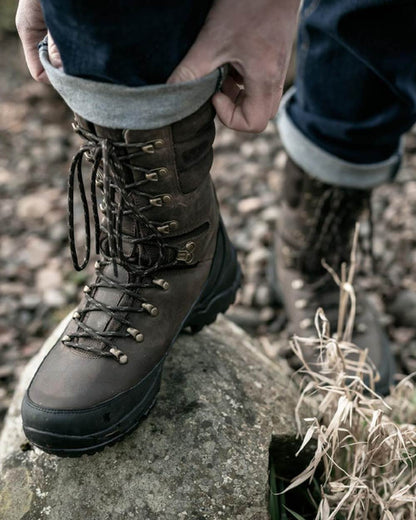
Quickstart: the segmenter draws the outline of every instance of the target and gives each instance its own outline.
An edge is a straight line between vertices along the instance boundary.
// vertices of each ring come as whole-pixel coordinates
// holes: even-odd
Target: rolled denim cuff
[[[370,189],[392,180],[397,172],[401,162],[402,148],[395,154],[384,161],[368,164],[351,163],[329,153],[315,144],[299,130],[290,117],[286,109],[286,105],[295,92],[295,88],[293,87],[283,96],[279,111],[276,117],[276,122],[284,148],[293,161],[312,177],[329,184],[347,188]]]
[[[169,125],[188,116],[197,110],[220,88],[224,74],[224,69],[220,68],[197,80],[175,84],[161,84],[136,87],[131,87],[115,84],[99,82],[68,75],[63,71],[52,66],[49,59],[47,43],[46,39],[39,44],[39,53],[41,62],[52,85],[71,109],[85,119],[95,124],[111,128],[125,128],[137,130],[154,129]]]

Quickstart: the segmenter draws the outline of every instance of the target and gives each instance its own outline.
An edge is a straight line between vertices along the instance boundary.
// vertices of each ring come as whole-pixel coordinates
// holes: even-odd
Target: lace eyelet
[[[153,317],[154,317],[158,316],[159,312],[158,308],[154,306],[150,303],[143,302],[141,305],[141,307],[145,310]]]
[[[153,206],[157,207],[161,207],[163,205],[163,201],[161,197],[157,197],[155,198],[149,199],[149,203]]]
[[[173,199],[171,195],[167,194],[166,195],[162,195],[151,199],[149,199],[149,203],[154,206],[159,207],[163,206],[164,204],[168,204],[172,202]]]
[[[150,181],[157,182],[158,180],[158,173],[154,171],[150,171],[152,172],[147,172],[145,175],[146,179]]]
[[[137,329],[133,328],[134,327],[131,327],[127,328],[127,333],[129,334],[134,338],[136,342],[143,342],[144,338],[143,334]]]
[[[160,287],[164,290],[168,290],[169,288],[169,282],[163,279],[155,279],[151,281],[153,282],[152,283]]]
[[[115,347],[114,347],[109,350],[109,351],[117,360],[120,364],[125,364],[128,362],[128,358],[126,354],[125,354],[120,350]]]
[[[164,146],[164,140],[162,139],[157,139],[152,142],[146,144],[142,146],[142,151],[145,153],[150,154],[154,154],[156,149],[159,149]]]
[[[149,154],[153,154],[155,151],[155,149],[154,144],[150,143],[142,146],[142,151],[145,153]]]
[[[177,261],[186,262],[184,263],[189,264],[193,262],[194,258],[195,243],[193,242],[188,242],[185,246],[185,248],[177,251]]]
[[[166,235],[178,229],[179,225],[177,221],[173,220],[173,221],[168,222],[159,226],[158,225],[156,229],[162,234]]]

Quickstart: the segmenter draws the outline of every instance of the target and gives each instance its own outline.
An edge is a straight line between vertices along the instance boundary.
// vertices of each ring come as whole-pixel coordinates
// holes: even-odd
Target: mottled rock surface
[[[148,418],[125,440],[97,454],[74,459],[61,459],[32,448],[26,443],[22,430],[19,409],[24,390],[39,362],[53,342],[53,335],[24,371],[11,405],[0,440],[1,475],[0,480],[0,518],[4,520],[99,520],[138,519],[142,520],[189,519],[263,520],[268,518],[267,507],[269,446],[273,435],[281,447],[282,463],[292,464],[296,446],[294,416],[297,392],[286,374],[285,366],[273,362],[261,353],[256,343],[234,324],[222,318],[198,335],[182,334],[166,362],[162,388],[155,406]]]

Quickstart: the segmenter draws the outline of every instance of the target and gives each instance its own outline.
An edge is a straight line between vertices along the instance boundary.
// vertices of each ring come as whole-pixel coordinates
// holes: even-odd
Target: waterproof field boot
[[[356,223],[365,210],[369,208],[371,194],[370,190],[347,189],[326,184],[309,176],[288,157],[286,166],[282,197],[282,209],[275,245],[275,285],[277,294],[283,301],[289,324],[289,332],[303,338],[317,338],[317,332],[314,325],[314,317],[318,308],[322,307],[329,321],[332,334],[337,331],[340,289],[331,275],[322,264],[322,259],[338,273],[343,262],[349,263],[353,236]],[[393,377],[394,365],[387,338],[380,324],[376,311],[364,295],[358,292],[357,297],[357,311],[352,340],[358,347],[368,349],[368,354],[380,375],[380,379],[376,384],[376,391],[381,394],[387,394]],[[302,355],[312,369],[319,370],[318,350],[306,341],[302,346]],[[293,355],[287,359],[294,369],[299,368],[299,360]]]
[[[24,431],[29,441],[45,451],[64,456],[74,456],[93,452],[108,444],[113,443],[135,428],[152,407],[159,389],[164,361],[169,350],[182,329],[189,327],[195,332],[211,322],[233,302],[240,283],[240,272],[235,253],[220,219],[217,200],[209,172],[212,162],[212,144],[215,133],[213,108],[209,101],[192,115],[172,125],[155,130],[114,130],[95,125],[76,116],[74,128],[86,142],[73,159],[69,180],[69,221],[71,252],[75,268],[79,270],[87,266],[90,246],[89,213],[92,208],[99,251],[95,277],[84,289],[83,299],[63,334],[42,363],[29,386],[22,405]],[[77,183],[82,198],[86,222],[86,257],[80,263],[75,245],[73,203],[74,188]],[[86,159],[91,163],[91,196],[87,195],[82,178],[82,164]],[[103,215],[100,222],[99,207]]]

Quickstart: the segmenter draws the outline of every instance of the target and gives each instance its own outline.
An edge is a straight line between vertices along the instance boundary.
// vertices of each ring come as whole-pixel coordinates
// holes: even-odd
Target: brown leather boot
[[[89,261],[89,232],[87,224],[87,255],[83,262],[79,262],[74,242],[73,219],[73,183],[78,182],[87,223],[89,206],[83,185],[81,167],[84,156],[92,163],[91,184],[91,201],[100,253],[95,279],[84,288],[84,297],[63,335],[44,360],[30,384],[22,405],[24,430],[29,440],[44,450],[59,455],[78,455],[96,450],[119,439],[134,428],[149,411],[158,393],[164,361],[169,350],[181,330],[188,326],[195,332],[210,323],[233,302],[240,283],[240,271],[234,250],[221,223],[216,196],[209,172],[212,162],[212,144],[215,132],[213,107],[208,102],[191,116],[168,127],[148,131],[114,130],[94,125],[76,116],[75,129],[87,141],[74,158],[70,174],[69,191],[71,253],[76,269],[82,269]],[[105,215],[100,225],[97,208],[97,187],[102,192],[100,208]]]
[[[341,262],[349,262],[353,235],[356,223],[365,209],[369,207],[371,192],[367,190],[347,189],[329,185],[310,177],[289,158],[285,168],[285,178],[282,195],[283,201],[276,240],[275,257],[276,286],[285,308],[288,317],[290,333],[305,338],[316,338],[317,334],[314,324],[314,318],[317,308],[322,306],[330,323],[331,331],[336,332],[337,328],[339,301],[339,288],[329,273],[322,265],[322,258],[339,274]],[[387,394],[392,380],[394,365],[387,338],[380,324],[376,311],[362,294],[358,293],[357,298],[358,304],[354,331],[352,340],[357,346],[368,349],[370,358],[379,372],[381,380],[375,385],[378,393]],[[301,349],[305,359],[312,368],[319,369],[317,349],[306,342]],[[299,367],[299,360],[293,356],[289,357],[289,362],[295,369]]]

